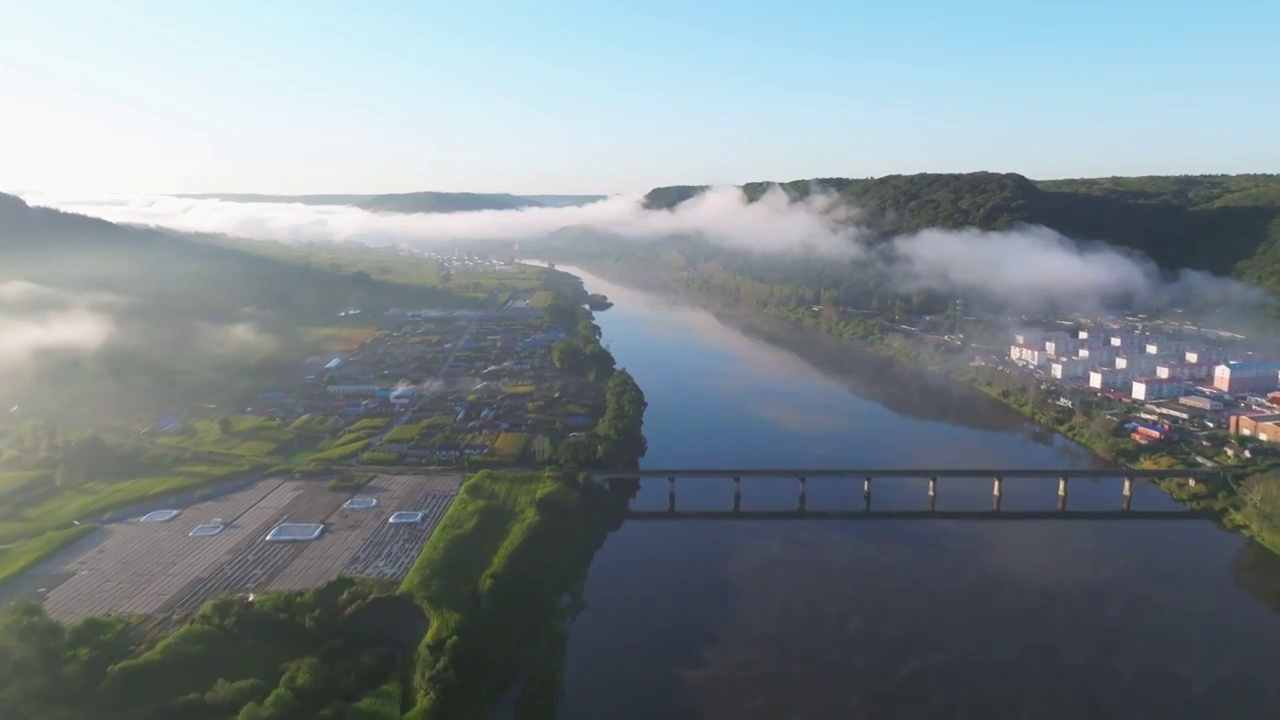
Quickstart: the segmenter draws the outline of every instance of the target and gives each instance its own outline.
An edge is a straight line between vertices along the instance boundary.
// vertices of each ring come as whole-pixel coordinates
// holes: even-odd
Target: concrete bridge
[[[666,511],[629,511],[628,517],[636,519],[1003,519],[1195,519],[1201,515],[1180,509],[1167,511],[1133,511],[1131,505],[1135,480],[1181,479],[1193,486],[1198,482],[1225,477],[1229,470],[1221,468],[1151,470],[1147,469],[963,469],[959,468],[905,469],[649,469],[591,473],[596,482],[666,477],[668,484],[668,507]],[[839,478],[863,483],[863,503],[861,510],[839,511],[808,511],[806,507],[808,478]],[[745,477],[797,483],[797,507],[792,511],[741,511],[741,480]],[[936,506],[941,480],[987,478],[992,481],[992,509],[988,511],[937,511]],[[678,511],[677,506],[676,479],[691,481],[733,481],[733,510],[719,511]],[[1057,506],[1051,510],[1002,510],[1003,489],[1006,481],[1054,479],[1058,480]],[[927,479],[927,510],[872,510],[872,483],[912,480]],[[1114,479],[1118,481],[1118,509],[1110,511],[1068,511],[1069,481],[1073,479]]]

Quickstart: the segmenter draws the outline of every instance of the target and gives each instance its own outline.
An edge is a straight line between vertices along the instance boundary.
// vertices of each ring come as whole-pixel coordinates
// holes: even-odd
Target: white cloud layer
[[[115,334],[115,326],[110,317],[83,308],[41,314],[36,316],[11,319],[0,317],[0,368],[27,362],[37,353],[48,350],[91,352],[105,344]]]
[[[690,235],[732,247],[761,252],[813,251],[838,259],[877,263],[894,281],[909,287],[981,292],[1018,305],[1088,306],[1114,300],[1140,300],[1208,294],[1235,302],[1255,303],[1260,295],[1238,282],[1187,271],[1171,282],[1151,262],[1108,245],[1080,245],[1045,227],[1029,227],[1003,232],[928,230],[898,238],[870,253],[851,212],[831,213],[833,197],[819,193],[795,203],[776,187],[755,203],[746,203],[737,187],[716,187],[670,211],[646,210],[640,196],[617,196],[583,206],[429,214],[374,213],[353,207],[254,202],[248,203],[164,196],[26,197],[29,202],[119,222],[282,241],[351,242],[413,246],[431,243],[463,243],[473,240],[528,241],[566,227],[580,227],[635,240]]]

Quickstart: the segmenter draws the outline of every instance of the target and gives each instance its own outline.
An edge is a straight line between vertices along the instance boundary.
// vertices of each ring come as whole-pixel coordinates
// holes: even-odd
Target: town
[[[1131,440],[1143,446],[1164,446],[1190,441],[1200,452],[1209,447],[1231,458],[1250,457],[1259,452],[1249,440],[1280,444],[1280,360],[1258,355],[1239,336],[1218,331],[1153,328],[1143,317],[1119,320],[1087,322],[1071,330],[1030,329],[1014,332],[1006,360],[981,356],[973,364],[1001,366],[1010,371],[1030,372],[1045,390],[1056,390],[1058,404],[1071,408],[1090,397],[1109,400],[1132,416],[1123,425]],[[1201,464],[1215,464],[1199,453],[1192,457]],[[1233,440],[1215,444],[1225,431]]]
[[[501,308],[476,311],[388,310],[360,343],[345,352],[307,358],[293,387],[260,393],[240,415],[261,419],[261,436],[294,442],[286,448],[264,449],[263,455],[285,455],[314,462],[352,461],[372,465],[488,466],[546,462],[561,439],[592,429],[603,409],[602,387],[557,365],[554,344],[565,337],[565,331],[554,326],[545,311],[553,296],[546,290],[514,292]],[[178,422],[159,429],[162,443],[187,447],[200,432]],[[241,441],[254,433],[238,433]]]

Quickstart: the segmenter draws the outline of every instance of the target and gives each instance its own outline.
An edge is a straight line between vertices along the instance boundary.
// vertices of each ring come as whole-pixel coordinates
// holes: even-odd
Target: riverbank
[[[564,627],[580,604],[580,591],[593,555],[622,520],[634,487],[605,488],[567,471],[548,470],[544,472],[484,471],[469,479],[403,582],[400,593],[414,599],[432,620],[432,627],[423,639],[414,662],[413,681],[416,701],[408,717],[425,719],[484,716],[498,699],[517,679],[522,679],[514,705],[514,717],[526,719],[554,718],[558,701],[565,640]]]
[[[873,356],[883,363],[877,372],[886,382],[856,384],[850,389],[872,400],[892,402],[894,411],[912,413],[890,386],[903,382],[949,400],[957,413],[966,402],[965,394],[956,392],[956,385],[987,397],[1045,429],[1059,434],[1093,453],[1100,462],[1132,468],[1190,468],[1195,462],[1193,450],[1170,451],[1137,445],[1120,432],[1120,417],[1107,417],[1124,410],[1121,406],[1081,404],[1072,409],[1051,401],[1035,382],[1021,382],[997,369],[972,367],[960,346],[925,336],[883,332],[867,323],[832,320],[803,307],[755,308],[698,290],[692,276],[679,281],[659,273],[627,270],[615,262],[589,266],[592,272],[621,283],[658,292],[679,302],[704,308],[725,323],[786,347],[805,346],[796,352],[820,368],[838,371],[850,352],[858,354],[860,360]],[[1241,533],[1280,555],[1280,476],[1270,464],[1256,463],[1224,467],[1232,476],[1212,482],[1165,481],[1157,484],[1164,492],[1189,508],[1209,513],[1222,527]],[[812,343],[807,334],[827,339]],[[826,346],[833,342],[842,352]]]

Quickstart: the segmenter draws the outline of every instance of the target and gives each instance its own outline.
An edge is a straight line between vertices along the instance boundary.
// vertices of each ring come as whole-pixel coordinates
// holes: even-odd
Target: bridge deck
[[[933,469],[901,468],[834,469],[830,468],[733,469],[643,469],[629,471],[596,471],[591,474],[595,479],[631,479],[661,477],[674,477],[679,479],[751,477],[796,478],[857,478],[870,477],[875,479],[892,478],[993,478],[998,476],[1004,479],[1043,478],[1120,478],[1129,477],[1137,479],[1174,478],[1205,478],[1224,475],[1223,468],[1157,469],[1095,468],[1054,469],[1033,468],[1027,469],[999,469],[937,468]]]
[[[1109,521],[1132,520],[1164,520],[1171,521],[1204,520],[1207,516],[1197,512],[1177,510],[1167,511],[1116,510],[1098,511],[948,511],[906,510],[798,511],[794,510],[762,511],[701,511],[629,510],[626,516],[627,520],[650,521],[712,520],[967,520],[997,520],[1001,521],[1020,520],[1098,520]]]

